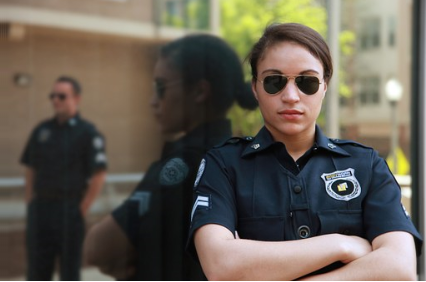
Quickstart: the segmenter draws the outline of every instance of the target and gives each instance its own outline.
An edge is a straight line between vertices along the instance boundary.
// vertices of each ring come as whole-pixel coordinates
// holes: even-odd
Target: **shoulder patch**
[[[95,158],[95,162],[98,163],[106,163],[107,161],[107,157],[105,153],[100,152],[96,154]]]
[[[161,170],[160,174],[160,178],[159,180],[161,185],[167,185],[165,186],[175,185],[180,183],[185,180],[189,172],[189,168],[187,164],[180,158],[174,158],[172,159],[171,159],[165,164]]]
[[[204,172],[206,164],[206,160],[203,158],[201,162],[197,173],[196,178],[194,185],[194,188],[198,186],[200,180]]]
[[[199,194],[198,193],[197,198],[194,203],[193,206],[191,213],[191,222],[192,222],[194,215],[197,209],[202,209],[207,210],[211,209],[211,195],[207,194]]]
[[[95,137],[94,137],[92,141],[93,145],[94,148],[98,150],[102,149],[104,146],[104,142],[102,138],[103,137],[97,136]]]

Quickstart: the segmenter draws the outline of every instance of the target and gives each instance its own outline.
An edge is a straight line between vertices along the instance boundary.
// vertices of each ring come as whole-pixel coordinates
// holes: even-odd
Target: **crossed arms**
[[[205,274],[209,280],[294,280],[309,274],[339,260],[346,265],[334,271],[318,275],[305,277],[301,280],[416,280],[416,259],[414,241],[412,235],[406,232],[389,232],[376,237],[371,244],[360,237],[335,234],[324,235],[302,240],[278,242],[269,242],[240,239],[235,239],[233,234],[225,227],[213,224],[209,224],[200,228],[195,232],[194,241],[199,258]]]

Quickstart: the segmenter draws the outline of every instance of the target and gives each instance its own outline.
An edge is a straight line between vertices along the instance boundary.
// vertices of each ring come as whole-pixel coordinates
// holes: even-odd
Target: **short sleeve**
[[[37,128],[32,131],[32,132],[28,140],[23,152],[21,156],[20,163],[21,163],[29,167],[35,167],[36,162],[35,160],[36,140]]]
[[[107,168],[106,142],[104,136],[96,130],[93,130],[90,135],[88,150],[88,162],[90,174],[92,174],[99,170],[103,170]]]
[[[225,165],[218,151],[210,151],[202,160],[195,180],[193,197],[194,195],[193,205],[191,213],[191,221],[188,241],[187,246],[187,250],[193,257],[197,257],[193,240],[193,236],[197,229],[208,224],[217,224],[223,226],[235,234],[237,219],[236,204],[232,177],[229,170]]]
[[[372,241],[378,236],[385,233],[395,231],[404,231],[413,235],[416,243],[417,252],[419,253],[422,243],[422,237],[416,229],[401,202],[401,191],[399,186],[389,169],[385,161],[374,152],[373,159],[372,175],[371,184],[369,188],[369,192],[365,200],[364,213],[364,219],[366,230],[366,235],[368,240]]]

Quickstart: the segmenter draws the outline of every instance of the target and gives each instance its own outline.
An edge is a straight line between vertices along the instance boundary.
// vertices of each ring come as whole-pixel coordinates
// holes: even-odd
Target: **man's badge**
[[[342,171],[337,171],[330,173],[325,173],[320,177],[324,180],[325,184],[326,191],[329,196],[337,200],[345,201],[349,201],[353,199],[358,197],[361,193],[361,187],[357,179],[356,180],[354,169],[350,168]]]
[[[180,158],[174,158],[170,160],[163,166],[163,167],[160,173],[160,178],[159,180],[161,185],[175,185],[181,183],[187,176],[189,172],[189,169],[186,163]]]
[[[39,132],[38,137],[38,141],[41,143],[43,143],[47,141],[50,137],[51,133],[49,129],[43,129]]]

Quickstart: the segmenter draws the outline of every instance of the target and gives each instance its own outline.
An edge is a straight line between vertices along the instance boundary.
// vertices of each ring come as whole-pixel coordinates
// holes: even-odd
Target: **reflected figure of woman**
[[[120,279],[153,280],[202,280],[204,276],[198,263],[192,260],[184,251],[189,228],[193,188],[198,166],[207,149],[228,139],[231,135],[231,125],[226,115],[230,107],[236,102],[243,108],[254,109],[257,105],[249,86],[244,83],[242,67],[237,55],[222,39],[211,35],[189,35],[163,46],[154,70],[154,85],[155,93],[151,105],[162,132],[166,137],[176,137],[165,144],[162,151],[161,159],[153,163],[131,196],[120,206],[90,230],[85,242],[85,256],[89,264],[96,265],[104,272]]]

